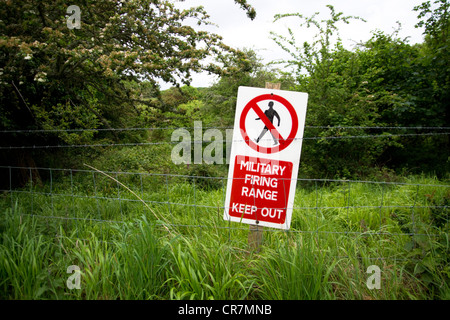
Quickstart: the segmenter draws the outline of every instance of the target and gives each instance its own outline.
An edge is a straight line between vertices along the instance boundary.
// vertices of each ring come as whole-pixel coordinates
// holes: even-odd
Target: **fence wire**
[[[9,184],[0,189],[3,205],[8,202],[12,212],[46,221],[56,221],[55,236],[62,236],[60,227],[74,222],[77,240],[86,237],[78,227],[83,224],[99,224],[96,230],[98,238],[108,242],[110,230],[104,232],[104,225],[130,223],[141,216],[154,217],[155,212],[160,219],[155,222],[157,226],[170,228],[196,230],[201,233],[206,230],[225,233],[230,241],[237,233],[248,232],[248,225],[224,220],[226,185],[230,182],[227,177],[219,177],[133,172],[104,171],[117,181],[111,180],[97,171],[84,169],[42,168],[11,166],[0,166],[3,176],[7,176]],[[264,227],[264,234],[268,235],[277,233],[310,235],[322,240],[334,237],[334,245],[339,246],[338,237],[371,238],[376,237],[382,247],[391,241],[408,241],[414,237],[439,237],[439,233],[422,227],[430,215],[440,217],[448,226],[448,201],[437,202],[433,199],[447,199],[450,195],[450,185],[439,183],[424,184],[418,183],[323,179],[299,179],[297,181],[297,189],[290,230],[286,231]],[[28,179],[27,187],[13,188],[15,178],[25,175]],[[369,259],[405,259],[380,253]],[[119,181],[130,188],[140,199],[120,186]],[[43,184],[40,179],[48,181]]]
[[[210,232],[220,232],[230,241],[250,231],[248,225],[224,220],[225,200],[228,177],[221,177],[138,172],[105,171],[113,180],[94,170],[16,166],[0,166],[0,176],[8,179],[0,182],[0,209],[11,208],[12,213],[56,223],[52,232],[59,238],[69,224],[75,224],[76,239],[86,239],[82,226],[95,224],[93,231],[101,241],[110,241],[111,228],[106,226],[129,224],[143,215],[155,220],[157,226],[179,230],[184,229],[200,234],[206,230]],[[424,184],[420,183],[298,178],[290,231],[282,231],[278,229],[264,228],[263,233],[270,237],[280,234],[310,236],[329,245],[339,246],[339,237],[351,237],[356,240],[377,238],[380,250],[368,259],[404,259],[389,253],[389,244],[396,243],[406,244],[417,237],[439,238],[441,234],[437,228],[423,228],[437,221],[448,231],[448,207],[450,200],[450,185],[440,182]],[[304,140],[376,139],[380,138],[446,136],[450,135],[450,127],[391,127],[375,126],[371,127],[349,126],[306,126]],[[7,145],[11,136],[62,133],[147,131],[184,129],[189,130],[203,129],[230,130],[234,127],[194,127],[130,128],[7,130],[0,131],[1,142],[0,150],[41,149],[151,146],[176,144],[180,141],[157,141],[114,143],[97,142],[82,144],[29,145]],[[244,141],[216,138],[215,143]],[[358,135],[346,130],[368,130]],[[194,145],[212,142],[194,139]],[[28,181],[25,187],[17,187],[19,179],[22,183]],[[318,134],[310,133],[316,129],[323,130]],[[350,258],[347,254],[338,257]],[[372,133],[381,129],[382,133]],[[126,185],[131,192],[121,186]]]
[[[38,133],[47,133],[70,132],[98,132],[119,131],[117,132],[126,131],[145,131],[168,130],[185,129],[190,130],[198,128],[194,126],[192,127],[139,127],[117,128],[85,128],[63,129],[26,129],[4,130],[0,130],[0,133],[15,133],[19,134]],[[365,130],[365,129],[388,130],[450,130],[450,127],[446,127],[438,126],[434,127],[426,126],[413,126],[409,127],[393,126],[305,126],[306,129],[359,129]],[[204,129],[217,129],[221,130],[226,129],[233,129],[233,126],[226,126],[218,127],[201,127]]]
[[[69,148],[75,148],[116,147],[150,146],[167,145],[179,144],[181,141],[159,141],[155,142],[112,143],[99,143],[77,144],[38,145],[5,146],[0,146],[0,150],[46,149]],[[334,140],[357,139],[395,138],[396,137],[412,137],[439,136],[450,135],[450,132],[431,132],[427,133],[413,133],[393,134],[389,133],[365,135],[346,135],[324,136],[319,136],[296,138],[286,138],[285,141],[298,140]],[[227,143],[242,142],[247,140],[241,139],[233,139],[229,140],[223,139],[218,139],[213,141],[216,143]],[[211,143],[211,141],[201,140],[193,140],[192,143],[197,144]],[[261,139],[260,142],[269,141],[269,139]],[[185,144],[185,141],[181,142]]]

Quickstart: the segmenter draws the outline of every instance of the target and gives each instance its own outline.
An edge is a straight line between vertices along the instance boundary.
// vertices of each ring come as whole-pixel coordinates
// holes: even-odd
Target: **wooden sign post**
[[[251,251],[259,252],[261,250],[261,246],[263,241],[263,237],[264,227],[262,226],[249,224],[249,228],[248,241],[249,247]],[[280,90],[281,86],[281,83],[276,83],[266,82],[265,84],[265,88],[267,89]]]

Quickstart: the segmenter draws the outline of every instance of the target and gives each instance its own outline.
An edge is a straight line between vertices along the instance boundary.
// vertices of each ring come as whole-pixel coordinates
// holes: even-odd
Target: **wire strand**
[[[0,130],[0,133],[47,133],[70,132],[96,132],[119,131],[142,131],[165,130],[188,129],[196,129],[201,128],[193,126],[194,127],[142,127],[120,128],[86,128],[64,129],[24,129],[4,130]],[[394,130],[450,130],[450,127],[434,127],[430,126],[426,127],[419,126],[409,127],[387,126],[305,126],[306,129],[362,129],[362,130],[366,129],[387,130],[385,129]],[[213,127],[201,127],[203,129],[233,129],[233,126]]]
[[[160,142],[151,142],[129,143],[106,143],[82,144],[62,145],[64,144],[56,145],[50,145],[6,146],[0,146],[0,150],[30,149],[41,149],[64,148],[77,148],[100,147],[113,147],[136,146],[149,146],[169,144],[187,143],[184,140],[183,142],[177,141],[162,141]],[[434,133],[402,134],[391,134],[369,135],[357,135],[347,136],[343,135],[339,136],[321,136],[286,139],[287,140],[322,140],[345,139],[361,139],[380,138],[403,137],[426,136],[433,136],[450,135],[450,132],[438,132]],[[214,140],[214,143],[227,142],[244,142],[245,140],[219,140]],[[206,143],[210,143],[212,142],[203,140],[199,141],[193,140],[195,141],[188,141],[188,143],[201,144]],[[260,141],[264,141],[267,139],[263,139]]]

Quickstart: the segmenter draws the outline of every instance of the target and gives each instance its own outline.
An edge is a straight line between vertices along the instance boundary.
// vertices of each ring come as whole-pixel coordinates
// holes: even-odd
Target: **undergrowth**
[[[366,183],[353,181],[304,183],[299,180],[290,232],[264,228],[261,252],[251,251],[248,245],[248,226],[223,220],[224,183],[219,179],[215,184],[201,183],[189,177],[169,176],[116,175],[118,179],[127,185],[147,203],[148,207],[115,182],[96,173],[88,172],[56,177],[52,185],[32,185],[0,195],[0,299],[448,299],[450,295],[448,202],[450,198],[448,186],[435,179],[424,177],[411,177],[403,184]],[[366,271],[370,265],[377,265],[381,271],[380,289],[369,289],[366,283],[369,276]],[[81,289],[69,289],[67,268],[72,265],[80,266]]]

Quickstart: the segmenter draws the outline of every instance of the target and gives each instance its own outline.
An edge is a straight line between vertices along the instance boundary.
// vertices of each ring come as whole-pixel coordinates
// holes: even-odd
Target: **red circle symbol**
[[[240,119],[240,126],[241,134],[244,140],[250,147],[258,152],[270,154],[283,150],[291,144],[297,134],[298,128],[298,121],[297,114],[291,103],[284,98],[280,96],[272,94],[264,94],[254,98],[247,103],[242,112]],[[257,104],[258,102],[268,100],[277,101],[287,108],[292,119],[292,128],[287,138],[282,137],[282,136]],[[248,114],[251,109],[253,109],[266,126],[280,143],[273,147],[261,147],[249,138],[245,125],[245,120]]]

